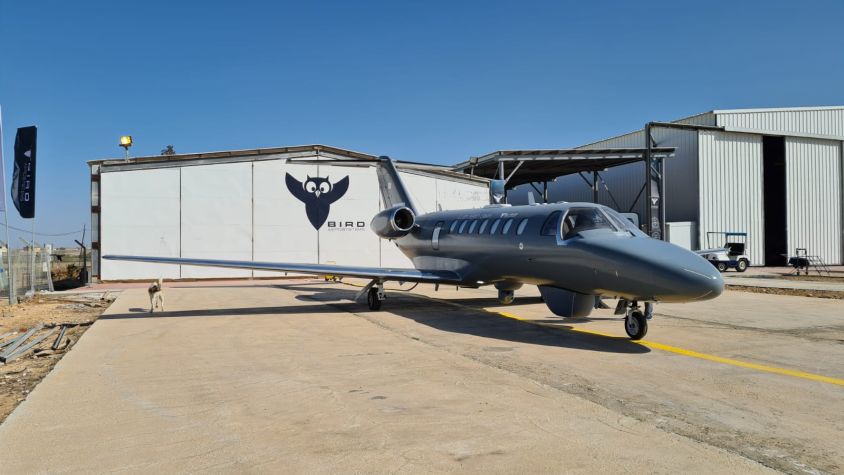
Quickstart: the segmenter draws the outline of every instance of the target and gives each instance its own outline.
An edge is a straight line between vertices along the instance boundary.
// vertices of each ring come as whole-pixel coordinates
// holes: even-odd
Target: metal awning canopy
[[[558,177],[585,172],[599,172],[614,167],[646,160],[647,148],[613,148],[611,149],[572,149],[550,150],[506,150],[493,152],[480,157],[474,157],[453,167],[454,170],[472,175],[493,179],[506,179],[506,188],[511,189],[522,184],[549,182]],[[674,156],[674,147],[651,147],[650,158],[655,161]]]

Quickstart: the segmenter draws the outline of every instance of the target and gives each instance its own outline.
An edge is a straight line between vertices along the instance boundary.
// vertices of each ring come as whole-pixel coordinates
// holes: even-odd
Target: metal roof
[[[376,156],[329,146],[317,144],[297,146],[263,148],[240,150],[224,151],[184,154],[144,156],[125,158],[111,158],[87,161],[91,164],[114,165],[124,165],[133,164],[199,160],[220,159],[224,162],[226,158],[245,157],[263,155],[286,155],[293,154],[322,155],[340,159],[347,158],[369,160],[377,160]]]
[[[737,109],[730,109],[712,110],[711,113],[718,114],[745,113],[785,112],[798,111],[811,111],[834,110],[839,110],[844,109],[844,105],[840,105],[836,106],[815,106],[793,107],[769,108],[759,108]]]
[[[456,171],[487,178],[496,178],[499,170],[499,162],[503,163],[505,177],[509,177],[507,183],[507,188],[512,188],[523,184],[550,181],[558,177],[583,172],[602,171],[608,168],[643,161],[645,152],[644,148],[614,148],[606,149],[510,150],[498,151],[457,164],[452,168]],[[651,158],[658,159],[673,156],[674,147],[656,147],[651,149]]]
[[[314,144],[299,146],[265,148],[185,154],[132,157],[127,159],[115,158],[88,161],[89,166],[95,167],[94,175],[103,172],[202,165],[281,159],[286,159],[292,162],[309,163],[314,157],[335,160],[334,164],[346,166],[372,166],[377,163],[378,157],[369,154],[323,145]],[[404,172],[466,182],[487,183],[487,179],[477,176],[471,176],[454,171],[452,167],[395,160],[397,168]]]

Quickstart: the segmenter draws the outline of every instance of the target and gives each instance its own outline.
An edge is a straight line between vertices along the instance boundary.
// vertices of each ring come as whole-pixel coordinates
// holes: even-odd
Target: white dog
[[[150,310],[151,313],[155,311],[157,306],[160,310],[160,311],[164,311],[163,279],[164,278],[159,278],[158,280],[151,285],[148,289],[151,307]]]

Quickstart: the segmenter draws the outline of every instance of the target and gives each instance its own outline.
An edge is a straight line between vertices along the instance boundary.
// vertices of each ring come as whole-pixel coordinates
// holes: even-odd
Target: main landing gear
[[[640,340],[647,334],[648,326],[648,321],[653,317],[653,303],[647,301],[644,306],[644,313],[640,308],[637,301],[630,302],[625,300],[620,300],[616,309],[616,314],[625,314],[624,324],[625,330],[629,337],[633,340]]]
[[[386,296],[384,289],[383,282],[377,280],[373,280],[363,288],[357,296],[355,300],[358,300],[365,295],[368,307],[371,310],[376,311],[380,309],[383,300],[385,300]]]

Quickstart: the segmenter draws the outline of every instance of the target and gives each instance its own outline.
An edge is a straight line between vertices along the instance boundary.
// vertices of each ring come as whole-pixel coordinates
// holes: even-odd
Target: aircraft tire
[[[514,291],[510,290],[498,290],[498,302],[503,305],[507,305],[511,304],[514,300]]]
[[[629,337],[633,340],[640,340],[646,335],[648,328],[648,323],[644,314],[638,310],[634,310],[625,316],[625,329]]]
[[[381,308],[381,301],[378,297],[378,290],[373,287],[368,291],[367,296],[367,303],[370,310],[376,311]]]

